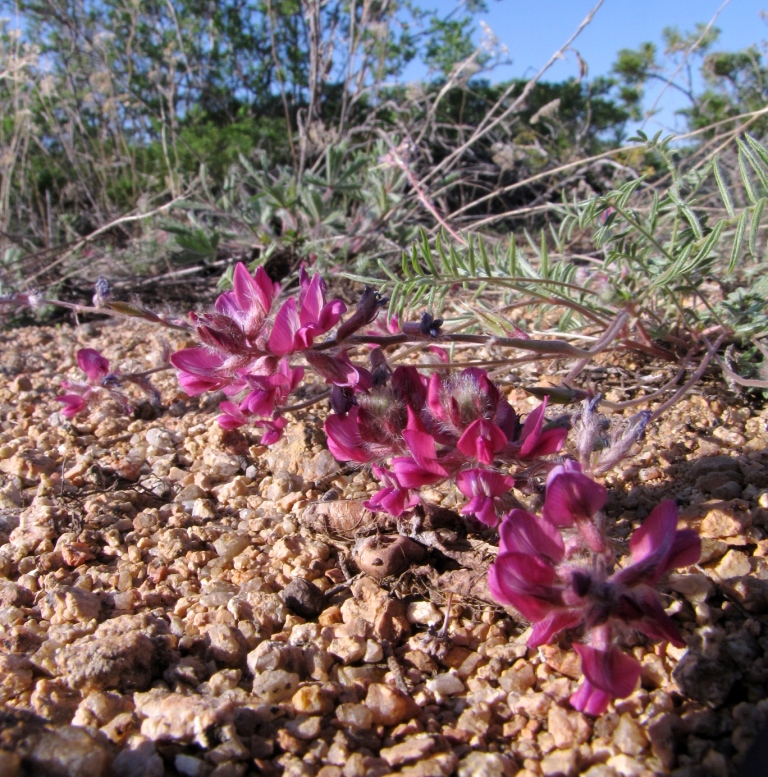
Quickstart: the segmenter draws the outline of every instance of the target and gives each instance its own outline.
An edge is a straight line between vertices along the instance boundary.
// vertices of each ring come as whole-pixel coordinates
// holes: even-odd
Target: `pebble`
[[[286,730],[293,736],[302,740],[312,740],[318,737],[322,728],[322,716],[317,716],[299,715],[293,721],[288,721],[285,725]]]
[[[80,639],[56,653],[56,664],[72,687],[84,690],[101,690],[114,689],[124,691],[147,690],[159,669],[159,644],[140,631],[133,631],[125,634]]]
[[[353,703],[342,703],[336,709],[336,717],[343,726],[358,730],[365,730],[370,729],[374,722],[373,711],[363,704]]]
[[[213,546],[217,553],[219,558],[225,561],[231,561],[250,546],[250,541],[248,535],[236,533],[225,533],[213,542]]]
[[[252,689],[253,694],[259,696],[269,703],[277,703],[290,699],[298,688],[300,679],[298,674],[279,669],[263,672],[254,677]]]
[[[386,748],[382,748],[380,752],[380,757],[391,767],[395,767],[421,760],[434,750],[436,742],[431,736],[417,736],[409,739],[402,743]]]
[[[333,701],[326,692],[324,692],[320,685],[307,685],[298,689],[291,699],[291,704],[296,712],[311,715],[325,714],[331,711],[333,707]]]
[[[671,574],[667,580],[667,584],[671,589],[680,593],[692,604],[700,604],[705,602],[714,591],[714,585],[710,579],[705,575],[700,573],[692,573],[688,574]]]
[[[85,728],[71,726],[65,726],[52,729],[43,729],[26,759],[30,773],[42,775],[60,775],[68,777],[106,777],[112,758],[108,745]]]
[[[208,732],[214,728],[233,723],[235,709],[232,701],[200,696],[189,696],[156,689],[143,693],[133,694],[137,713],[144,718],[141,724],[141,734],[147,738],[156,741],[173,741],[185,743],[195,743],[204,748],[210,747]]]
[[[745,553],[734,550],[729,550],[715,568],[715,572],[721,580],[745,576],[751,571],[749,559]]]
[[[376,724],[391,726],[395,725],[420,714],[420,709],[415,703],[412,698],[398,689],[378,683],[372,683],[368,689],[365,704],[370,711]]]
[[[542,759],[540,766],[541,770],[541,774],[545,777],[576,777],[579,772],[579,764],[578,751],[571,749],[569,750],[554,750]]]
[[[465,688],[463,683],[457,674],[449,672],[440,674],[426,682],[427,689],[434,694],[438,696],[451,696],[463,693]]]
[[[612,739],[613,744],[623,753],[627,755],[634,756],[640,755],[644,751],[648,744],[648,740],[644,731],[629,714],[625,713],[620,718],[618,725],[614,731]]]
[[[432,626],[436,625],[442,622],[443,616],[433,603],[427,601],[417,601],[409,604],[407,610],[406,617],[410,623]]]
[[[141,736],[131,738],[124,749],[119,752],[112,764],[112,771],[115,777],[162,777],[165,773],[165,766],[162,759],[157,753],[154,742]]]
[[[335,656],[345,665],[349,665],[358,662],[365,656],[367,648],[367,643],[363,638],[355,636],[343,636],[338,638],[334,638],[329,645],[328,651]]]
[[[327,603],[325,595],[318,587],[311,582],[300,578],[295,578],[286,586],[281,595],[287,608],[301,617],[308,619],[316,619],[326,607]]]
[[[751,525],[752,521],[748,504],[739,500],[734,500],[727,502],[715,502],[689,508],[683,511],[681,516],[684,521],[691,517],[695,517],[703,512],[703,517],[701,522],[700,533],[703,538],[711,538],[715,539],[733,537],[744,533]]]
[[[607,761],[607,765],[614,770],[614,772],[622,777],[646,777],[648,771],[644,765],[639,761],[625,754],[620,754],[610,757]]]
[[[475,777],[481,775],[485,777],[513,777],[518,771],[513,759],[497,753],[474,751],[465,756],[458,764],[457,777]]]

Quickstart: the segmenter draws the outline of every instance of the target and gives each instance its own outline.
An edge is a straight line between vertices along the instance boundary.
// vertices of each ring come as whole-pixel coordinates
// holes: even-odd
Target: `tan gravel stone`
[[[267,671],[255,675],[253,683],[253,693],[270,703],[277,703],[291,698],[297,690],[300,679],[298,674],[279,669]]]
[[[107,744],[95,737],[86,729],[70,726],[64,726],[53,729],[44,729],[36,740],[33,748],[26,759],[33,773],[53,777],[105,777],[113,757]]]
[[[291,699],[291,704],[296,712],[311,715],[324,714],[330,712],[333,707],[333,703],[327,692],[322,689],[320,685],[307,685],[298,689]]]
[[[368,707],[363,704],[351,703],[342,703],[336,709],[336,717],[343,726],[358,730],[367,730],[372,726],[374,720],[372,711]]]
[[[169,693],[159,690],[154,690],[146,693],[135,693],[134,698],[137,714],[144,718],[141,725],[141,732],[143,736],[156,741],[168,740],[188,743],[194,742],[202,747],[209,747],[208,732],[213,728],[231,723],[234,718],[234,707],[231,701],[218,699]]]
[[[375,682],[368,687],[367,695],[364,703],[371,712],[375,723],[389,726],[395,725],[420,714],[420,709],[411,698],[398,689]]]
[[[93,638],[87,637],[63,648],[56,656],[57,665],[71,686],[82,691],[114,689],[121,690],[144,690],[161,671],[161,657],[156,643],[143,632],[133,631],[126,634]]]
[[[749,574],[751,568],[748,557],[745,553],[734,550],[729,550],[722,559],[715,569],[717,576],[722,580],[741,577]]]
[[[541,760],[541,774],[545,777],[576,777],[579,772],[579,757],[577,750],[555,750]]]
[[[381,748],[380,757],[391,767],[396,767],[407,763],[411,763],[422,759],[435,749],[435,740],[429,736],[415,736],[401,743],[388,748]]]

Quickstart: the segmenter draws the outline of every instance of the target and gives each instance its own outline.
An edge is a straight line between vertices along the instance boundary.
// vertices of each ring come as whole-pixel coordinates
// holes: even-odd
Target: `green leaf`
[[[753,211],[748,241],[750,253],[757,259],[757,240],[761,217],[767,201],[765,197],[762,197],[757,203]]]
[[[399,285],[400,281],[397,277],[389,268],[385,262],[379,258],[378,263],[379,268],[397,285]]]
[[[742,179],[748,198],[752,204],[756,204],[758,198],[745,163],[745,157],[741,148],[739,148],[738,155],[738,162]]]
[[[514,236],[512,236],[507,254],[507,259],[508,275],[515,277],[519,275],[517,256],[517,249]]]
[[[688,204],[681,199],[675,187],[671,187],[669,192],[669,196],[681,212],[691,227],[697,239],[703,238],[703,231],[699,221]]]
[[[726,275],[731,274],[734,270],[740,254],[741,248],[746,230],[747,218],[748,213],[746,208],[741,214],[737,223],[736,230],[734,237],[730,260]]]
[[[486,274],[489,278],[493,276],[492,270],[487,252],[484,241],[481,238],[479,241],[479,246],[481,258],[482,263]]]
[[[540,274],[542,278],[547,279],[550,277],[551,273],[550,261],[549,257],[547,244],[544,230],[542,230],[540,236]]]
[[[720,195],[728,214],[732,218],[736,217],[732,199],[721,173],[717,160],[716,158],[713,162],[713,170],[714,176]]]

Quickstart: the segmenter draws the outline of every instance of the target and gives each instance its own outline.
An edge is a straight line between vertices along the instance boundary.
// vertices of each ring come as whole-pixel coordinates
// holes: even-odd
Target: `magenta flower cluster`
[[[483,370],[474,368],[446,377],[434,372],[428,379],[413,366],[399,366],[390,377],[383,362],[375,372],[380,374],[373,387],[347,396],[348,402],[339,401],[325,425],[329,448],[337,459],[372,465],[372,472],[384,486],[366,505],[369,509],[383,511],[396,517],[419,503],[419,488],[450,480],[468,500],[461,512],[466,515],[471,514],[489,526],[497,525],[501,497],[514,486],[514,477],[502,473],[497,466],[530,463],[561,448],[568,430],[561,427],[548,428],[544,423],[545,401],[522,421]]]
[[[500,603],[511,606],[533,623],[528,645],[533,648],[550,642],[568,629],[582,640],[573,644],[581,659],[584,679],[570,700],[575,708],[596,716],[604,712],[612,698],[626,697],[634,690],[642,670],[637,660],[618,649],[615,640],[628,630],[638,631],[653,641],[668,641],[681,648],[684,644],[653,588],[667,571],[697,563],[701,552],[701,539],[693,529],[677,530],[678,514],[675,503],[668,499],[657,506],[634,533],[629,542],[630,564],[615,570],[613,554],[605,538],[602,510],[608,496],[605,488],[584,475],[576,462],[566,462],[550,471],[541,518],[523,510],[512,510],[501,522],[499,552],[488,577],[490,590]]]
[[[489,572],[489,587],[497,602],[515,609],[533,623],[528,644],[536,648],[568,632],[581,659],[584,679],[570,700],[575,708],[591,714],[603,713],[612,699],[630,695],[640,677],[640,663],[619,648],[616,641],[628,630],[636,630],[652,640],[684,644],[653,588],[667,571],[697,562],[702,546],[696,531],[677,529],[678,511],[671,500],[658,505],[631,538],[629,563],[618,569],[604,526],[605,488],[589,478],[573,460],[554,465],[543,458],[563,449],[568,426],[545,422],[546,400],[522,419],[483,369],[471,368],[452,374],[434,371],[428,378],[411,365],[390,370],[381,347],[369,349],[369,368],[353,363],[348,352],[350,345],[384,345],[407,340],[421,341],[442,359],[447,355],[439,346],[442,321],[427,314],[400,327],[393,320],[362,337],[351,336],[375,321],[383,300],[371,289],[365,290],[354,312],[345,319],[346,307],[339,299],[327,301],[324,279],[300,270],[298,292],[273,311],[280,289],[260,267],[253,277],[241,263],[234,270],[233,289],[220,295],[210,312],[189,314],[200,345],[178,351],[169,358],[189,396],[221,390],[230,398],[221,403],[220,426],[232,430],[249,423],[262,428],[262,444],[274,444],[283,433],[289,398],[304,378],[304,366],[290,363],[299,357],[331,386],[332,413],[324,424],[330,451],[339,460],[370,466],[381,487],[364,506],[398,517],[420,505],[422,487],[452,482],[465,499],[461,512],[492,528],[499,524],[499,553]],[[70,418],[82,412],[100,389],[125,400],[116,387],[127,380],[154,395],[145,373],[130,375],[109,371],[109,362],[94,349],[80,349],[76,357],[87,381],[63,383],[68,392],[56,399],[64,405],[62,414]],[[549,471],[541,518],[519,508],[505,514],[505,498],[524,468],[526,481],[533,473]],[[595,398],[575,420],[578,456],[587,463],[601,433]],[[611,442],[598,463],[599,472],[621,460],[645,429],[645,415]],[[315,341],[335,329],[332,339]]]
[[[62,386],[69,392],[56,397],[56,400],[64,405],[60,413],[67,418],[73,418],[84,410],[100,387],[105,387],[109,385],[111,376],[116,383],[117,375],[110,374],[109,361],[96,350],[89,348],[83,348],[78,350],[76,358],[79,366],[86,376],[86,382],[62,381]]]
[[[233,289],[218,296],[212,311],[203,314],[191,313],[190,317],[201,346],[176,351],[169,359],[177,371],[180,384],[191,397],[208,391],[221,390],[229,396],[241,395],[238,402],[226,401],[221,404],[220,425],[226,429],[235,429],[249,422],[264,429],[261,443],[272,444],[278,440],[287,422],[280,413],[289,395],[297,386],[305,375],[302,367],[291,367],[287,358],[292,354],[306,353],[318,336],[326,333],[338,323],[347,306],[340,300],[326,301],[326,284],[320,275],[311,278],[302,267],[298,297],[289,297],[272,316],[272,309],[281,287],[272,282],[260,266],[253,277],[242,263],[237,263],[233,276]],[[342,370],[346,368],[345,353],[338,358]],[[334,356],[326,359],[335,364]]]

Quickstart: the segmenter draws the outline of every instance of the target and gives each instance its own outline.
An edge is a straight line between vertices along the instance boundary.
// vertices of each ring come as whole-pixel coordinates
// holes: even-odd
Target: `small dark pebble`
[[[326,607],[326,598],[324,593],[312,583],[302,578],[296,578],[289,583],[281,594],[286,607],[299,616],[308,619],[315,619]]]

